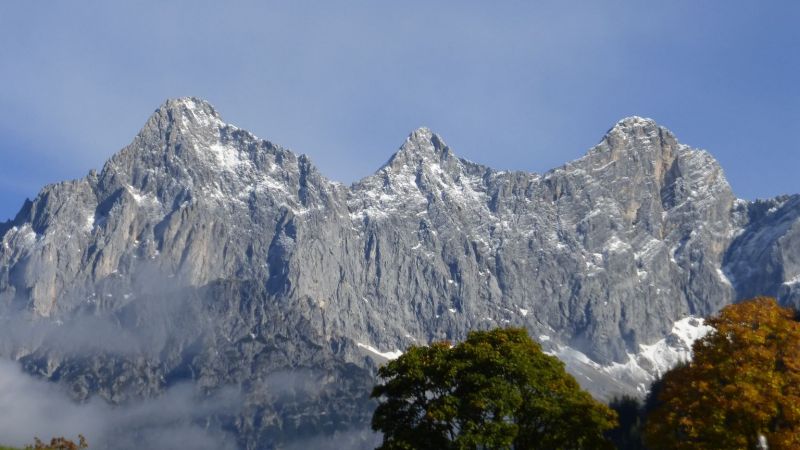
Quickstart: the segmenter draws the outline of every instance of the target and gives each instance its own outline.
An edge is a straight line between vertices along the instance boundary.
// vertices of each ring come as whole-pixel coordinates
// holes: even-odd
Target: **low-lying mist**
[[[114,406],[96,396],[80,403],[73,401],[62,386],[36,378],[22,371],[18,363],[0,358],[0,409],[3,413],[0,422],[0,434],[3,445],[23,446],[32,443],[34,436],[47,440],[58,435],[76,440],[78,434],[84,434],[92,449],[134,449],[143,448],[172,449],[185,448],[208,449],[236,449],[234,437],[216,424],[208,421],[208,417],[233,413],[242,400],[237,388],[223,388],[208,397],[190,383],[175,385],[156,398],[131,402],[123,406]]]
[[[34,318],[24,309],[0,311],[0,411],[12,411],[0,420],[0,445],[26,446],[36,437],[46,440],[59,435],[72,439],[83,433],[92,449],[277,448],[373,448],[378,438],[367,425],[371,409],[368,396],[372,381],[369,371],[338,360],[331,349],[317,345],[322,341],[302,305],[290,308],[276,300],[258,283],[224,281],[200,288],[176,288],[174,281],[152,280],[148,285],[124,286],[96,294],[116,302],[99,307],[86,300],[70,313],[47,318]]]

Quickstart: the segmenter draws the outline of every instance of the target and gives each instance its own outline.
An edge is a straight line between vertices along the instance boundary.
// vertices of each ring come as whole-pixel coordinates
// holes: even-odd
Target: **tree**
[[[42,441],[38,438],[36,438],[33,446],[27,446],[25,450],[80,450],[87,449],[88,445],[84,436],[79,434],[79,441],[77,444],[70,440],[63,437],[52,438],[49,444]]]
[[[645,436],[648,447],[655,449],[681,449],[762,448],[766,444],[771,449],[800,449],[800,325],[793,310],[780,307],[773,298],[761,297],[726,307],[707,323],[715,329],[693,345],[693,361],[668,372],[664,377],[654,410],[647,419]]]
[[[609,407],[617,413],[618,419],[618,426],[606,433],[606,437],[614,444],[615,448],[622,450],[643,450],[645,449],[641,433],[642,431],[645,413],[645,406],[639,399],[629,396],[624,396],[610,400]]]
[[[447,342],[412,347],[403,355],[380,369],[379,374],[383,381],[374,388],[372,396],[380,401],[372,420],[372,428],[385,434],[380,449],[525,449],[540,448],[557,449],[612,448],[602,434],[616,424],[616,414],[583,391],[557,358],[545,355],[523,328],[509,328],[470,333],[466,341],[453,347]]]

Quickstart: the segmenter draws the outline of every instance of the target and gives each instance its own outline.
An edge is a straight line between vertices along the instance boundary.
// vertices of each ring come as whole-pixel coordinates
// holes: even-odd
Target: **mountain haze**
[[[79,401],[98,395],[118,405],[155,397],[182,383],[193,382],[204,396],[236,386],[243,398],[240,409],[209,412],[204,428],[229,434],[240,447],[251,449],[308,444],[308,436],[335,434],[353,447],[371,442],[368,426],[372,405],[368,397],[376,366],[410,346],[441,339],[462,340],[469,330],[523,325],[548,351],[561,357],[583,385],[602,399],[620,392],[637,392],[673,358],[686,356],[704,317],[737,300],[759,294],[776,295],[785,305],[800,306],[800,195],[750,202],[735,197],[718,163],[709,153],[681,144],[671,132],[649,119],[630,117],[617,122],[584,157],[543,174],[497,170],[459,158],[438,135],[425,128],[415,130],[381,169],[348,187],[323,177],[308,159],[229,124],[204,100],[184,98],[167,101],[153,114],[131,144],[82,179],[47,186],[9,222],[0,225],[0,353],[21,363],[26,372],[60,383]]]

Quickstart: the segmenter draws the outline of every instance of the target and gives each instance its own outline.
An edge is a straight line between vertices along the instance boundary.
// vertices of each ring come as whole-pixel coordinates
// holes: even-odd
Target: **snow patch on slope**
[[[238,149],[233,146],[228,145],[224,145],[220,143],[216,143],[208,146],[208,150],[215,159],[219,167],[230,172],[236,172],[236,170],[243,166],[249,170],[251,163],[247,157],[243,157]]]
[[[687,317],[676,322],[668,336],[651,345],[640,345],[640,351],[635,354],[629,354],[629,360],[624,363],[615,363],[603,368],[606,372],[620,379],[630,379],[638,382],[637,389],[644,394],[648,390],[650,383],[660,377],[669,370],[679,364],[691,360],[692,356],[692,346],[694,342],[709,333],[713,328],[705,324],[703,318]]]
[[[787,286],[791,286],[800,284],[800,274],[796,276],[783,282],[782,284]]]
[[[705,324],[703,319],[690,316],[676,321],[669,335],[653,344],[648,345],[640,344],[638,353],[628,355],[628,361],[621,363],[613,363],[609,365],[602,365],[592,360],[582,352],[564,345],[557,345],[554,350],[547,353],[559,358],[569,366],[586,366],[611,376],[615,379],[634,385],[639,393],[643,395],[647,393],[652,382],[659,378],[670,369],[683,362],[691,361],[692,355],[692,346],[694,342],[709,333],[714,328]]]
[[[388,360],[393,360],[399,358],[403,353],[402,351],[398,350],[391,351],[387,352],[382,352],[372,346],[365,344],[361,343],[357,343],[357,346],[366,350],[372,353]]]

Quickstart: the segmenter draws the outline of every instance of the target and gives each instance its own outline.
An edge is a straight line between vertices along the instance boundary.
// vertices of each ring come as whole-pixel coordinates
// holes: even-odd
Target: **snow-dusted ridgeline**
[[[99,357],[89,366],[47,339],[15,347],[14,340],[3,340],[3,354],[25,357],[28,370],[58,379],[83,398],[99,392],[111,398],[154,396],[167,384],[192,379],[211,389],[231,383],[251,389],[252,408],[242,412],[240,433],[245,442],[257,442],[259,433],[287,426],[321,427],[333,420],[360,426],[368,423],[368,398],[357,397],[372,383],[375,366],[415,343],[463,339],[470,330],[510,325],[526,327],[550,351],[558,354],[585,387],[600,397],[632,391],[686,355],[688,344],[703,328],[687,316],[705,317],[735,300],[755,294],[771,294],[790,304],[800,304],[800,195],[750,203],[735,198],[718,163],[708,153],[679,143],[673,134],[650,119],[632,116],[616,123],[586,156],[543,174],[496,170],[458,157],[442,138],[424,127],[413,132],[382,169],[349,187],[324,178],[308,159],[226,123],[211,105],[195,98],[169,100],[153,114],[131,144],[83,179],[46,186],[11,223],[0,224],[0,319],[20,310],[42,324],[61,322],[65,331],[85,317],[107,319],[113,332],[92,345],[111,343],[130,350],[115,338],[149,331],[165,339],[141,347],[147,355]],[[278,411],[271,409],[275,397],[264,387],[272,373],[310,371],[320,390]]]

